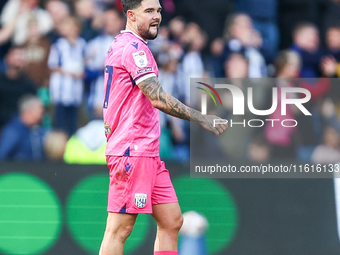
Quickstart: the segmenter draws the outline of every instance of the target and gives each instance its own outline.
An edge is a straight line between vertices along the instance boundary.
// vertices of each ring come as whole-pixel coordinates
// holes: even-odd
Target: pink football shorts
[[[142,157],[138,156],[134,157],[128,156],[107,156],[107,163],[110,170],[110,179],[107,212],[138,214],[152,214],[152,205],[163,204],[178,202],[176,194],[171,181],[169,173],[165,166],[164,162],[158,157]]]

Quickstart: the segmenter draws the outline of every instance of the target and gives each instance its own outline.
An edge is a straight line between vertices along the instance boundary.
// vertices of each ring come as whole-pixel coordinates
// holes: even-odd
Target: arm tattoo
[[[191,120],[199,122],[202,121],[202,116],[200,112],[189,107],[185,105],[175,98],[169,94],[164,91],[160,83],[156,77],[151,77],[142,82],[138,85],[146,97],[148,97],[151,102],[155,107],[164,112],[170,115],[183,119],[187,120]]]

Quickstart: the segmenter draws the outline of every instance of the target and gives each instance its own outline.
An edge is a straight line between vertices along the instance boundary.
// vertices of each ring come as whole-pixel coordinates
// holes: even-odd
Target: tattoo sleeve
[[[195,121],[198,122],[202,121],[202,116],[200,112],[189,107],[180,102],[180,101],[164,91],[160,83],[156,77],[151,77],[142,82],[138,85],[144,94],[149,99],[153,106],[164,112],[168,114],[182,119]]]

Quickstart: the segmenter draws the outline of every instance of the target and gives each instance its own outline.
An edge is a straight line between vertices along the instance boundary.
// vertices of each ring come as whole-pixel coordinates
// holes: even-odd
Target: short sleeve
[[[133,42],[125,46],[122,57],[122,65],[127,71],[130,75],[132,79],[137,85],[141,82],[151,77],[156,76],[156,70],[157,66],[154,58],[150,50],[144,43],[140,42]]]

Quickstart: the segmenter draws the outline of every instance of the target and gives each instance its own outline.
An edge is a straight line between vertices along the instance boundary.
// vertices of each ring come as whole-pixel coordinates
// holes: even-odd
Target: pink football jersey
[[[130,31],[124,30],[114,40],[110,47],[105,60],[105,70],[104,91],[103,116],[105,124],[105,132],[107,139],[106,155],[121,156],[139,156],[154,157],[159,155],[159,138],[160,134],[159,113],[158,109],[154,108],[147,97],[142,92],[137,85],[146,79],[154,76],[158,76],[158,68],[153,56],[146,43],[141,37]]]

